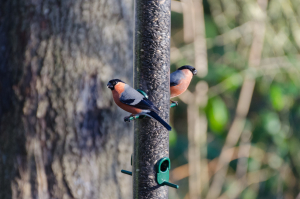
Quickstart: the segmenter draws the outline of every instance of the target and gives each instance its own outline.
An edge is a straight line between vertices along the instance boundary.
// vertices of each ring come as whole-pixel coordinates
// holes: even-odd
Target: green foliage
[[[247,188],[249,189],[246,189],[242,195],[242,198],[245,199],[256,199],[257,197],[257,192],[256,191],[251,189],[252,188]]]
[[[278,134],[280,132],[281,124],[281,123],[277,114],[273,112],[265,112],[267,113],[263,113],[261,117],[262,117],[264,128],[269,134],[274,135]]]
[[[218,97],[212,98],[214,99],[209,100],[207,107],[207,115],[210,129],[214,132],[218,134],[220,134],[224,132],[224,129],[228,121],[228,111],[226,105],[222,99],[223,98]]]
[[[299,23],[300,11],[300,1],[295,0],[287,1],[277,0],[267,1],[266,14],[259,7],[256,0],[239,1],[235,0],[223,0],[217,1],[209,0],[203,2],[205,14],[205,29],[207,45],[208,74],[202,78],[194,78],[189,89],[192,93],[198,81],[205,81],[209,85],[207,105],[198,108],[205,111],[208,124],[207,152],[206,157],[209,161],[219,157],[236,112],[237,104],[240,98],[241,87],[247,75],[255,80],[254,92],[247,91],[248,97],[251,102],[246,118],[246,123],[243,129],[250,131],[252,136],[249,142],[253,148],[257,148],[258,154],[248,158],[246,173],[250,175],[254,172],[263,172],[256,178],[257,182],[243,188],[242,192],[235,198],[273,198],[277,196],[283,198],[296,198],[299,192],[300,170],[300,157],[299,153],[300,139],[300,56],[300,27]],[[174,124],[178,143],[174,145],[174,153],[180,151],[180,155],[176,156],[177,164],[180,165],[187,160],[188,141],[186,132],[188,128],[187,120],[183,120],[186,116],[186,105],[181,104],[174,112]],[[182,56],[173,63],[172,68],[188,63],[193,65],[194,46],[183,41],[183,13],[177,14],[172,13],[172,20],[177,18],[178,22],[172,21],[172,25],[176,23],[173,34],[177,36],[172,38]],[[254,37],[253,30],[257,29],[263,30],[264,38],[262,42],[263,47],[260,59],[253,61],[260,63],[254,68],[249,68],[250,53],[257,53],[257,46],[253,45]],[[222,194],[229,193],[232,187],[230,182],[239,180],[235,175],[236,170],[235,166],[227,173]],[[252,23],[261,19],[265,19],[265,30],[261,26],[257,27]],[[185,189],[180,195],[184,197],[189,190]],[[241,146],[241,137],[236,146]],[[233,162],[238,164],[238,159]],[[174,136],[171,132],[170,137]]]
[[[170,147],[174,147],[176,144],[177,138],[177,134],[174,128],[172,128],[172,129],[169,133],[169,145]]]
[[[214,38],[218,35],[218,31],[216,26],[214,22],[213,21],[212,17],[208,15],[205,15],[205,25],[206,37],[209,38]]]

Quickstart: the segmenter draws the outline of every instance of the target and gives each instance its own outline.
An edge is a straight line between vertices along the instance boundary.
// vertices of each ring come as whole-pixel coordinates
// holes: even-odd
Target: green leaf
[[[236,75],[231,75],[225,82],[225,87],[231,90],[235,90],[240,87],[243,81],[243,77],[240,75],[238,74],[234,74]]]
[[[169,133],[169,145],[170,147],[174,147],[176,145],[177,139],[177,133],[173,127],[172,129]]]
[[[212,130],[213,131],[219,134],[221,134],[225,127],[228,121],[228,111],[226,106],[222,99],[218,97],[211,99],[208,105],[208,112],[207,110],[209,122],[210,127]]]
[[[272,105],[274,109],[279,111],[283,109],[285,104],[285,98],[283,93],[281,87],[273,85],[272,87],[271,85],[270,93],[270,97]]]

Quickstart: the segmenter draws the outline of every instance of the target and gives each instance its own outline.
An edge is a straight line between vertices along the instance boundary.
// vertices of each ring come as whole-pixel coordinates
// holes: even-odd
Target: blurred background
[[[296,0],[283,1],[279,0],[204,0],[202,5],[200,1],[190,0],[172,1],[172,16],[171,71],[185,64],[193,64],[200,73],[193,80],[188,92],[180,98],[179,106],[172,110],[171,122],[175,129],[170,134],[170,155],[172,163],[172,180],[180,186],[179,190],[170,189],[170,198],[262,198],[296,198],[300,190],[299,180],[300,162],[300,156],[298,152],[300,108],[299,104],[300,82],[299,70],[300,2]]]
[[[59,198],[103,198],[132,198],[131,177],[120,173],[121,169],[131,170],[130,162],[133,146],[133,126],[122,121],[128,114],[115,106],[106,84],[110,79],[119,78],[132,85],[133,47],[133,0],[127,0],[56,0],[30,1],[16,0],[2,0],[0,4],[0,199]],[[300,0],[172,0],[171,25],[171,73],[186,63],[198,69],[198,75],[194,77],[188,91],[178,98],[179,106],[171,109],[170,123],[174,130],[170,132],[170,155],[172,166],[170,181],[179,185],[179,190],[169,189],[169,199],[260,198],[300,198],[300,154],[298,150],[300,143],[299,123],[300,119],[300,70],[299,66],[300,34]]]

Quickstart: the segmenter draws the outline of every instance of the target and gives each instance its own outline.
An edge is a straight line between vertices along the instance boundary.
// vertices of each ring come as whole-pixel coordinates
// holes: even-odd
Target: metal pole
[[[170,33],[171,11],[171,0],[135,0],[135,35],[134,54],[135,58],[134,69],[134,85],[136,89],[141,89],[147,93],[149,98],[160,111],[159,115],[167,122],[169,121],[170,95],[170,85],[169,81],[170,69]],[[134,129],[134,142],[133,165],[133,198],[138,199],[154,198],[157,199],[168,199],[168,186],[157,185],[155,165],[161,158],[169,156],[169,132],[159,123],[155,119],[146,118],[144,119],[135,120]]]

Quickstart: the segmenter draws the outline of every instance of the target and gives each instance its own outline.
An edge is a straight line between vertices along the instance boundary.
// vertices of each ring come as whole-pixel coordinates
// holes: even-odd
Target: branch
[[[252,68],[248,68],[232,75],[227,78],[221,82],[211,87],[210,87],[208,95],[210,99],[225,92],[232,87],[227,87],[224,85],[231,85],[227,83],[235,81],[237,84],[236,86],[240,85],[243,82],[239,80],[241,79],[249,73],[250,73],[252,74],[252,78],[257,78],[263,76],[270,75],[274,76],[278,73],[283,71],[284,70],[289,73],[298,74],[300,73],[300,65],[296,65],[296,66],[291,63],[286,56],[281,56],[283,57],[276,57],[266,58],[262,60],[260,65],[257,69]],[[297,58],[300,63],[300,55],[299,54]]]

